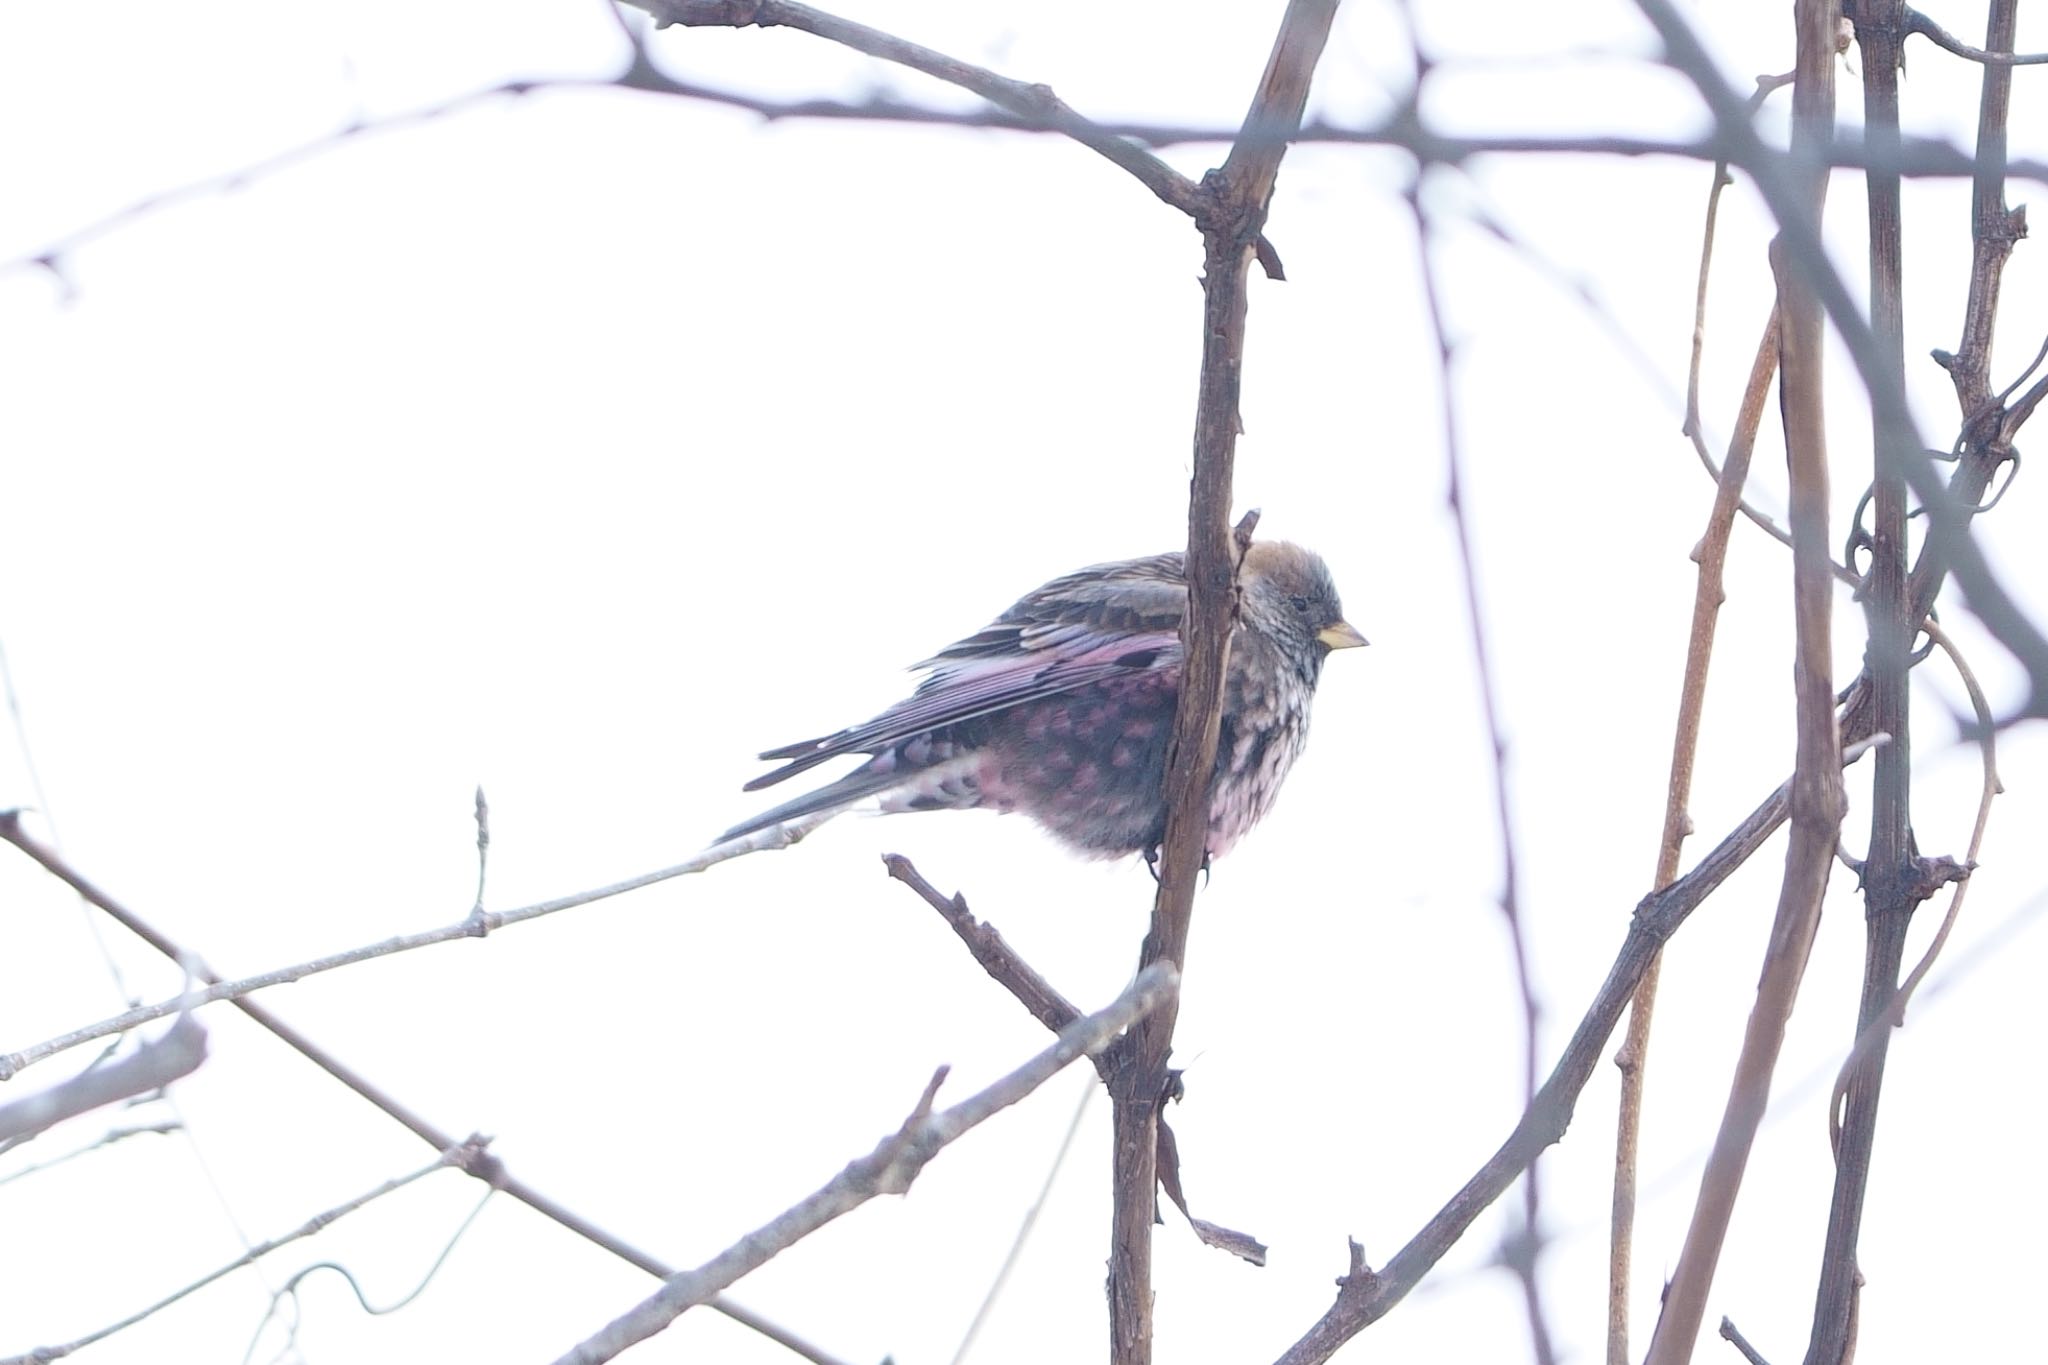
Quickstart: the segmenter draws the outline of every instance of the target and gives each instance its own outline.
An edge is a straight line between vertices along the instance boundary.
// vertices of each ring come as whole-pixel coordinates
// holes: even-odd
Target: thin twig
[[[1203,188],[1135,141],[1103,129],[1065,103],[1047,85],[1016,80],[892,35],[791,0],[624,0],[654,15],[660,27],[781,27],[806,32],[879,59],[901,65],[968,90],[1004,110],[1073,139],[1129,173],[1164,203],[1196,219],[1206,208]],[[1269,278],[1285,278],[1277,253],[1262,234],[1257,241],[1258,258]]]
[[[1170,963],[1149,966],[1113,1004],[1072,1024],[1050,1048],[974,1096],[944,1111],[932,1112],[932,1102],[947,1070],[941,1067],[905,1122],[864,1157],[854,1160],[821,1188],[696,1269],[671,1276],[657,1292],[560,1357],[557,1365],[598,1365],[664,1329],[687,1309],[699,1304],[814,1231],[882,1193],[904,1193],[937,1152],[996,1113],[1020,1101],[1078,1057],[1097,1054],[1119,1034],[1173,998],[1179,980]]]
[[[848,121],[1035,134],[1066,132],[1059,127],[1002,110],[941,110],[878,97],[860,102],[817,100],[778,101],[674,79],[642,65],[617,76],[501,82],[390,116],[355,121],[266,158],[145,196],[21,255],[0,260],[0,274],[42,270],[63,279],[64,261],[79,249],[127,225],[188,202],[238,190],[361,138],[418,126],[500,100],[516,100],[540,90],[598,92],[626,89],[737,109],[770,120]],[[1448,134],[1431,130],[1407,112],[1375,125],[1345,126],[1316,120],[1286,132],[1127,122],[1094,123],[1096,133],[1146,148],[1229,143],[1241,138],[1254,146],[1282,143],[1382,147],[1406,151],[1428,164],[1455,165],[1494,155],[1666,157],[1711,163],[1729,161],[1731,151],[1750,147],[1750,141],[1717,133],[1694,139],[1665,139],[1632,135]],[[1901,174],[1929,178],[1971,178],[1977,170],[1971,153],[1935,139],[1914,139],[1902,148],[1894,164]],[[1859,170],[1874,164],[1870,151],[1856,141],[1841,141],[1828,148],[1828,165]],[[2005,167],[2011,178],[2048,184],[2048,162],[2022,159]]]
[[[299,1286],[321,1270],[340,1276],[347,1285],[361,1310],[368,1316],[382,1316],[401,1311],[420,1297],[432,1283],[497,1191],[488,1187],[445,1241],[436,1257],[414,1285],[395,1300],[381,1305],[372,1303],[354,1274],[342,1263],[323,1260],[300,1268],[272,1294],[269,1307],[253,1333],[244,1355],[244,1365],[252,1358],[265,1330],[287,1300],[293,1304],[294,1314],[285,1346],[295,1349],[299,1319],[297,1314]]]
[[[1719,1328],[1719,1335],[1733,1345],[1743,1356],[1749,1365],[1769,1365],[1768,1361],[1751,1345],[1728,1317],[1723,1316]]]
[[[314,1216],[292,1231],[248,1249],[243,1255],[117,1322],[69,1342],[37,1349],[0,1361],[0,1365],[47,1365],[138,1323],[228,1275],[293,1242],[312,1236],[336,1221],[445,1167],[467,1168],[482,1158],[486,1139],[472,1137],[443,1153],[437,1160],[409,1174],[389,1180],[368,1191]]]
[[[1453,379],[1453,356],[1432,255],[1430,224],[1421,202],[1421,169],[1407,196],[1416,233],[1425,314],[1435,343],[1447,477],[1447,497],[1458,551],[1467,622],[1479,688],[1482,712],[1491,746],[1494,814],[1503,867],[1498,903],[1507,927],[1523,1019],[1523,1103],[1533,1104],[1538,1080],[1540,1012],[1532,979],[1519,902],[1515,832],[1506,772],[1507,750],[1480,600],[1475,556],[1465,502],[1462,452]],[[1509,1238],[1510,1252],[1506,1259],[1521,1286],[1535,1360],[1541,1365],[1552,1365],[1556,1358],[1542,1306],[1537,1264],[1541,1246],[1539,1180],[1533,1162],[1525,1175],[1522,1227]],[[1425,70],[1418,50],[1416,79],[1419,89]]]
[[[1082,1087],[1070,1121],[1055,1152],[1039,1191],[1020,1223],[1005,1257],[951,1359],[950,1365],[963,1365],[1008,1281],[1051,1195],[1053,1187],[1066,1162],[1096,1091],[1096,1084],[1089,1080]]]
[[[35,1175],[133,1137],[145,1135],[165,1135],[183,1130],[183,1125],[174,1119],[158,1122],[127,1125],[109,1130],[96,1139],[50,1159],[21,1166],[0,1176],[0,1186]]]
[[[1908,32],[1926,37],[1938,46],[1958,56],[1989,66],[2009,67],[2040,64],[2048,64],[2048,53],[2019,54],[2008,51],[1972,47],[1955,38],[1918,9],[1907,9],[1904,16]]]
[[[960,893],[948,898],[925,879],[907,857],[894,853],[882,856],[890,876],[908,886],[939,912],[990,976],[1007,989],[1035,1018],[1056,1034],[1080,1018],[1080,1011],[1032,966],[1019,957],[993,925],[975,919]],[[1107,1062],[1097,1057],[1098,1070],[1107,1073]]]
[[[1695,312],[1688,367],[1683,430],[1701,462],[1717,485],[1724,483],[1723,474],[1707,447],[1700,405],[1700,387],[1706,330],[1705,325],[1714,244],[1717,239],[1718,213],[1723,192],[1732,182],[1726,161],[1715,163],[1707,202],[1695,296]],[[1739,495],[1742,482],[1738,480],[1737,508],[1754,524],[1789,548],[1790,533]],[[1788,73],[1777,77],[1759,77],[1749,106],[1759,110],[1770,93],[1790,83],[1792,76]],[[1776,310],[1767,321],[1770,373],[1775,374],[1775,342]],[[1650,980],[1653,991],[1656,974],[1653,970]],[[1731,441],[1743,440],[1739,431]],[[1610,1335],[1610,1362],[1614,1353]],[[1756,381],[1752,370],[1751,392]]]
[[[483,937],[499,929],[635,891],[675,877],[692,874],[746,853],[789,847],[819,822],[816,818],[769,827],[739,839],[718,844],[686,862],[587,891],[501,912],[484,912],[480,907],[459,921],[234,980],[223,980],[203,968],[195,975],[209,985],[152,1004],[140,1006],[11,1053],[0,1054],[0,1081],[8,1080],[27,1067],[76,1046],[127,1031],[159,1018],[223,1000],[238,1000],[254,992],[375,959],[438,944]],[[147,940],[151,936],[126,919],[110,901],[96,898],[56,852],[27,835],[16,811],[0,811],[0,839],[12,844]],[[177,961],[199,960],[170,954]]]
[[[1710,53],[1673,0],[1635,0],[1664,43],[1667,62],[1693,83],[1714,117],[1715,136],[1730,146],[1730,162],[1746,169],[1779,226],[1777,245],[1806,286],[1812,289],[1850,354],[1872,402],[1873,429],[1882,434],[1885,460],[1900,469],[1931,523],[1927,543],[1913,578],[1914,620],[1927,612],[1923,586],[1953,572],[1973,612],[2028,673],[2031,694],[2021,714],[2048,713],[2048,636],[2021,610],[1990,565],[1969,527],[1973,499],[1961,486],[1967,466],[1948,484],[1936,469],[1900,386],[1888,382],[1883,348],[1827,250],[1805,184],[1830,166],[1831,128],[1797,140],[1797,155],[1783,155],[1768,148],[1752,125],[1744,101],[1722,77]],[[2005,169],[2001,137],[1999,166]],[[1981,198],[1984,177],[1977,173]]]
[[[1828,1108],[1833,1142],[1840,1147],[1839,1120],[1852,1078],[1890,1029],[1903,1025],[1906,1008],[1942,952],[1959,917],[1970,882],[1969,873],[1975,869],[1995,797],[2003,792],[1996,765],[1996,726],[1982,688],[1950,637],[1930,619],[1921,626],[1945,652],[1958,670],[1970,698],[1977,723],[1976,735],[1982,755],[1982,776],[1978,806],[1967,850],[1961,863],[1919,869],[1924,882],[1939,878],[1955,884],[1948,908],[1934,936],[1918,962],[1879,1011],[1865,1024],[1838,1072]]]
[[[932,886],[903,855],[891,854],[883,858],[891,876],[902,881],[939,912],[990,976],[1002,985],[1052,1032],[1058,1033],[1080,1014],[1046,979],[1014,952],[994,926],[973,917],[960,893],[949,898]],[[1194,1216],[1182,1190],[1176,1140],[1163,1115],[1156,1122],[1155,1168],[1159,1185],[1188,1218],[1189,1225],[1201,1241],[1263,1266],[1267,1249],[1250,1235]],[[1108,1053],[1091,1058],[1105,1084],[1116,1079],[1116,1062]],[[1239,535],[1249,536],[1250,516],[1240,523]]]
[[[1394,1308],[1543,1150],[1563,1136],[1579,1096],[1650,961],[1690,915],[1718,887],[1764,845],[1785,820],[1790,806],[1792,783],[1779,787],[1682,878],[1641,900],[1612,966],[1535,1099],[1503,1143],[1381,1270],[1371,1271],[1354,1241],[1350,1272],[1340,1279],[1336,1302],[1278,1359],[1279,1365],[1319,1365],[1348,1341]],[[1845,748],[1843,762],[1854,762],[1869,746]]]
[[[439,1152],[460,1146],[459,1142],[252,999],[234,997],[233,1007]],[[464,1171],[502,1191],[567,1230],[659,1279],[674,1273],[667,1264],[571,1210],[510,1173],[495,1157],[485,1152]],[[202,960],[84,878],[61,857],[24,835],[16,812],[0,811],[0,837],[15,844],[78,894],[172,962],[197,965]],[[614,895],[752,851],[750,840],[718,845],[688,863],[602,889],[510,913],[528,917]],[[720,1297],[709,1306],[816,1365],[844,1365],[839,1359],[749,1309]],[[758,832],[769,841],[762,848],[785,846],[801,835],[781,826]],[[199,979],[213,980],[201,969]]]
[[[1695,593],[1654,883],[1660,889],[1677,876],[1686,835],[1690,829],[1689,800],[1708,676],[1724,589],[1724,569],[1735,514],[1748,473],[1778,357],[1777,312],[1772,309],[1754,359],[1705,531],[1692,556],[1697,565]],[[1607,1356],[1609,1365],[1629,1365],[1629,1302],[1640,1127],[1661,954],[1649,964],[1631,1005],[1628,1032],[1615,1060],[1622,1074],[1611,1208]],[[1694,364],[1697,370],[1702,322],[1696,318]],[[1696,410],[1687,425],[1697,429]],[[1703,287],[1698,307],[1705,308]]]

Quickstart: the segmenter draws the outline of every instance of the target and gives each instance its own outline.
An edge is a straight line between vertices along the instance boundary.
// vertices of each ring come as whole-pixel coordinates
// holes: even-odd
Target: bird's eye
[[[1309,599],[1303,595],[1296,594],[1289,597],[1290,604],[1297,612],[1307,614],[1310,604]]]

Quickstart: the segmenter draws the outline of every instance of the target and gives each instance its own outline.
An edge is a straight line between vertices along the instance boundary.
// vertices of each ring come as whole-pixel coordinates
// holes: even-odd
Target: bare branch
[[[788,0],[625,0],[654,15],[660,26],[784,27],[807,32],[877,58],[905,66],[967,90],[1046,131],[1056,132],[1075,140],[1129,173],[1163,202],[1194,219],[1205,209],[1205,190],[1137,142],[1095,124],[1066,104],[1046,85],[1015,80],[861,24]],[[1269,278],[1284,278],[1277,253],[1262,234],[1258,240],[1259,259]]]
[[[0,1106],[0,1144],[36,1134],[64,1120],[104,1106],[154,1091],[196,1070],[207,1056],[206,1032],[189,1013],[181,1016],[162,1037],[145,1042],[131,1053],[100,1066],[93,1067],[47,1089]]]
[[[1204,242],[1202,358],[1196,416],[1185,569],[1189,600],[1182,624],[1183,664],[1163,788],[1167,814],[1151,925],[1141,950],[1140,969],[1160,962],[1185,970],[1196,878],[1207,857],[1211,785],[1216,762],[1227,653],[1237,605],[1237,571],[1244,549],[1233,544],[1229,519],[1245,333],[1248,275],[1290,134],[1300,126],[1313,74],[1334,20],[1337,0],[1290,0],[1237,141],[1222,166],[1204,179],[1212,202],[1197,220]],[[1109,1279],[1112,1365],[1150,1365],[1152,1340],[1152,1229],[1157,1217],[1160,1143],[1159,1112],[1168,1090],[1167,1064],[1178,1004],[1170,999],[1134,1031],[1112,1060],[1114,1208]]]
[[[1769,1365],[1768,1361],[1751,1345],[1731,1320],[1724,1315],[1719,1326],[1719,1335],[1736,1348],[1750,1365]]]
[[[1685,837],[1690,829],[1689,802],[1708,673],[1724,591],[1724,572],[1728,545],[1778,359],[1777,313],[1775,307],[1767,321],[1749,376],[1705,531],[1692,556],[1697,564],[1695,594],[1654,884],[1661,889],[1677,876]],[[1615,1060],[1622,1074],[1610,1225],[1608,1365],[1629,1365],[1628,1317],[1639,1136],[1651,1026],[1662,954],[1650,962],[1632,1002],[1628,1032]],[[1694,364],[1697,369],[1699,326],[1697,322]]]
[[[1864,596],[1868,634],[1863,676],[1870,700],[1871,724],[1890,739],[1876,758],[1868,852],[1858,875],[1866,897],[1866,951],[1858,1033],[1893,997],[1912,913],[1917,907],[1912,843],[1909,678],[1915,622],[1908,585],[1907,490],[1901,469],[1886,458],[1884,437],[1878,435],[1872,449],[1870,563]],[[1856,1271],[1856,1253],[1875,1131],[1883,1052],[1882,1041],[1852,1086],[1853,1129],[1836,1148],[1837,1164],[1808,1358],[1834,1365],[1842,1359]],[[1871,325],[1886,370],[1885,383],[1904,390],[1903,248],[1900,177],[1876,169],[1866,175]],[[1899,72],[1904,59],[1906,8],[1903,0],[1870,0],[1857,14],[1867,142],[1880,151],[1896,144],[1899,136]]]
[[[1985,65],[2007,67],[2048,63],[2048,53],[2018,54],[2011,52],[1971,47],[1955,38],[1925,14],[1915,9],[1906,9],[1905,17],[1907,31],[1927,38],[1938,46],[1956,55]]]
[[[1084,1085],[1070,1121],[1051,1162],[1037,1196],[1026,1211],[1002,1263],[954,1352],[950,1365],[964,1365],[974,1344],[1006,1285],[1051,1195],[1054,1185],[1070,1154],[1096,1090],[1095,1082],[1091,1080]]]
[[[1543,1149],[1562,1138],[1580,1093],[1595,1069],[1601,1052],[1652,959],[1689,916],[1729,876],[1758,850],[1787,818],[1793,785],[1789,782],[1778,788],[1685,876],[1640,901],[1629,930],[1611,968],[1537,1096],[1502,1145],[1378,1273],[1366,1266],[1356,1242],[1351,1243],[1351,1271],[1340,1280],[1336,1303],[1279,1359],[1279,1365],[1317,1365],[1398,1304]],[[1852,762],[1870,746],[1851,746],[1843,751],[1844,762]]]
[[[199,973],[208,986],[148,1005],[140,1006],[0,1057],[0,1082],[9,1079],[29,1066],[84,1043],[125,1032],[153,1020],[223,1000],[237,1000],[255,992],[363,962],[442,943],[482,937],[498,929],[621,895],[679,876],[692,874],[746,853],[790,847],[820,821],[813,819],[772,826],[739,839],[717,844],[685,862],[596,889],[501,912],[484,912],[480,906],[460,921],[238,979],[224,981],[208,972]],[[12,844],[120,920],[110,903],[96,898],[54,852],[28,835],[15,811],[0,811],[0,839]],[[148,940],[149,935],[123,919],[124,924]],[[480,834],[480,872],[486,836]]]
[[[1980,683],[1949,636],[1930,618],[1920,625],[1948,655],[1963,680],[1977,723],[1977,737],[1982,755],[1982,778],[1979,801],[1969,845],[1960,865],[1949,859],[1915,858],[1916,891],[1923,899],[1944,884],[1952,883],[1955,888],[1940,926],[1919,961],[1879,1011],[1861,1026],[1861,1032],[1839,1070],[1829,1104],[1831,1138],[1839,1151],[1841,1136],[1839,1119],[1851,1080],[1892,1028],[1902,1026],[1907,1006],[1941,954],[1957,921],[1981,850],[1993,801],[2004,790],[1996,768],[1996,726]]]
[[[1440,420],[1445,446],[1448,503],[1454,527],[1467,624],[1483,716],[1491,746],[1494,816],[1503,865],[1503,881],[1497,900],[1507,928],[1523,1016],[1523,1103],[1533,1103],[1537,1081],[1540,1017],[1520,911],[1517,847],[1506,769],[1507,747],[1479,594],[1478,575],[1464,493],[1463,458],[1450,343],[1432,251],[1430,223],[1423,207],[1420,173],[1407,195],[1416,233],[1425,313],[1435,345],[1439,379]],[[1524,1178],[1523,1228],[1511,1235],[1508,1259],[1522,1289],[1537,1365],[1552,1365],[1556,1357],[1542,1309],[1536,1262],[1540,1248],[1540,1189],[1533,1162]],[[1427,73],[1419,52],[1416,59],[1418,89]]]
[[[0,1361],[0,1365],[46,1365],[131,1327],[228,1275],[293,1242],[313,1236],[336,1221],[445,1167],[468,1168],[481,1158],[488,1139],[475,1135],[445,1152],[437,1160],[405,1176],[389,1180],[364,1193],[317,1214],[291,1232],[249,1248],[244,1254],[118,1322],[61,1345],[43,1347]]]
[[[359,120],[259,161],[145,196],[23,255],[0,260],[0,274],[35,270],[63,277],[64,261],[79,249],[131,223],[196,199],[232,192],[366,136],[418,126],[501,99],[517,99],[537,91],[631,90],[742,110],[768,120],[848,121],[1029,133],[1064,133],[1068,130],[1004,110],[955,111],[928,108],[879,97],[855,104],[825,100],[779,101],[678,80],[640,64],[615,77],[503,82],[384,118]],[[1699,139],[1658,139],[1627,134],[1578,136],[1509,133],[1482,135],[1437,133],[1406,115],[1375,125],[1354,128],[1314,120],[1287,137],[1267,131],[1128,122],[1091,124],[1100,136],[1144,148],[1229,143],[1242,136],[1254,143],[1370,146],[1405,150],[1424,163],[1455,165],[1496,154],[1667,157],[1712,163],[1729,161],[1732,149],[1754,150],[1754,141],[1715,134]],[[1978,165],[1971,154],[1945,142],[1922,138],[1904,144],[1894,165],[1904,175],[1931,178],[1970,178]],[[1867,168],[1875,163],[1869,149],[1851,140],[1831,146],[1827,163],[1838,168]],[[2048,184],[2048,162],[2018,159],[2005,168],[2012,178]],[[1278,261],[1262,259],[1277,279]]]
[[[1974,613],[2027,671],[2032,692],[2022,714],[2048,714],[2048,639],[2017,605],[1991,569],[1969,528],[1974,499],[1960,482],[1952,489],[1935,469],[1900,386],[1890,382],[1882,347],[1829,255],[1820,234],[1818,217],[1807,207],[1804,181],[1835,163],[1829,156],[1831,129],[1799,141],[1797,156],[1782,155],[1766,147],[1750,121],[1745,101],[1724,81],[1710,54],[1672,0],[1636,0],[1665,43],[1667,61],[1695,84],[1715,119],[1715,139],[1728,146],[1730,163],[1746,169],[1779,225],[1779,246],[1836,326],[1870,396],[1874,429],[1882,435],[1885,460],[1900,469],[1931,523],[1927,548],[1914,575],[1915,620],[1921,615],[1941,577],[1953,571]],[[1982,191],[1982,160],[1972,163]],[[2004,169],[2002,137],[1997,148],[1999,168]]]
[[[20,1166],[0,1176],[1,1186],[35,1175],[133,1137],[145,1135],[165,1135],[182,1130],[179,1122],[167,1119],[162,1121],[124,1125],[110,1129],[97,1138],[49,1159]]]
[[[991,924],[974,919],[960,893],[949,898],[932,886],[903,855],[891,854],[883,857],[891,876],[907,884],[940,913],[988,973],[1055,1034],[1079,1018],[1079,1011],[1031,966],[1020,958]],[[1201,1241],[1259,1265],[1265,1264],[1266,1248],[1251,1236],[1196,1217],[1190,1209],[1180,1179],[1177,1142],[1162,1114],[1157,1121],[1156,1168],[1158,1184],[1182,1212]],[[1105,1084],[1115,1079],[1115,1062],[1105,1053],[1091,1059]],[[1238,527],[1239,536],[1248,536],[1250,515]]]
[[[1797,759],[1790,801],[1791,837],[1773,930],[1728,1100],[1647,1361],[1649,1365],[1682,1365],[1692,1354],[1716,1267],[1817,926],[1845,805],[1840,774],[1841,751],[1831,674],[1832,579],[1829,572],[1828,481],[1822,395],[1823,311],[1805,262],[1780,236],[1771,253],[1777,275],[1780,328],[1780,401],[1791,484],[1790,519],[1793,538]],[[1835,7],[1831,0],[1799,0],[1796,10],[1797,52],[1793,132],[1798,222],[1818,228],[1828,173],[1803,153],[1829,136],[1834,115]]]
[[[236,997],[231,1001],[235,1008],[439,1152],[459,1148],[463,1145],[253,1000]],[[513,1176],[494,1156],[479,1149],[474,1160],[462,1166],[466,1173],[501,1190],[567,1230],[659,1279],[673,1273],[672,1268]],[[199,964],[200,959],[84,878],[59,855],[26,836],[16,812],[0,811],[0,838],[14,844],[85,899],[165,957],[182,964]],[[527,918],[630,890],[748,852],[755,836],[766,840],[760,848],[782,847],[802,836],[785,827],[772,827],[746,840],[718,845],[685,864],[585,894],[506,913]],[[754,1312],[721,1298],[710,1306],[816,1365],[844,1365],[837,1358]],[[196,974],[211,982],[218,980],[202,969]]]
[[[947,1145],[994,1114],[1018,1102],[1075,1059],[1102,1051],[1118,1034],[1173,998],[1179,978],[1169,963],[1149,966],[1113,1004],[1072,1024],[1049,1049],[961,1104],[935,1114],[930,1107],[946,1069],[940,1069],[903,1125],[867,1155],[851,1162],[826,1185],[698,1268],[669,1277],[662,1289],[559,1358],[558,1365],[596,1365],[664,1329],[687,1309],[701,1303],[812,1232],[880,1194],[905,1192],[926,1164]]]
[[[929,883],[903,854],[887,854],[882,858],[891,877],[906,884],[941,914],[988,974],[1007,989],[1037,1019],[1056,1034],[1080,1018],[1080,1011],[1040,974],[1014,952],[993,925],[975,919],[960,893],[948,898]],[[1108,1064],[1098,1056],[1097,1067],[1107,1078]]]

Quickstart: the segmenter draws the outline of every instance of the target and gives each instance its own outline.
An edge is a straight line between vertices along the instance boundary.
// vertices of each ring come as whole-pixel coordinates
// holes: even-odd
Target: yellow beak
[[[1363,646],[1370,642],[1354,627],[1345,621],[1340,620],[1318,631],[1316,638],[1328,648],[1332,650]]]

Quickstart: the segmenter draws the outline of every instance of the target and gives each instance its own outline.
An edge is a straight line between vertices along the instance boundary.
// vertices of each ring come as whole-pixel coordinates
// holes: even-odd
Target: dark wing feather
[[[746,790],[759,790],[841,755],[875,753],[913,736],[1138,671],[1180,667],[1179,631],[1187,597],[1179,553],[1090,567],[1047,584],[1020,600],[989,626],[916,666],[931,671],[912,696],[868,722],[831,735],[766,751],[762,758],[794,760],[746,784]]]
[[[953,644],[914,667],[937,670],[952,662],[1050,649],[1087,636],[1178,634],[1187,603],[1182,553],[1170,552],[1148,557],[1091,566],[1045,584],[1019,600],[982,631]]]

